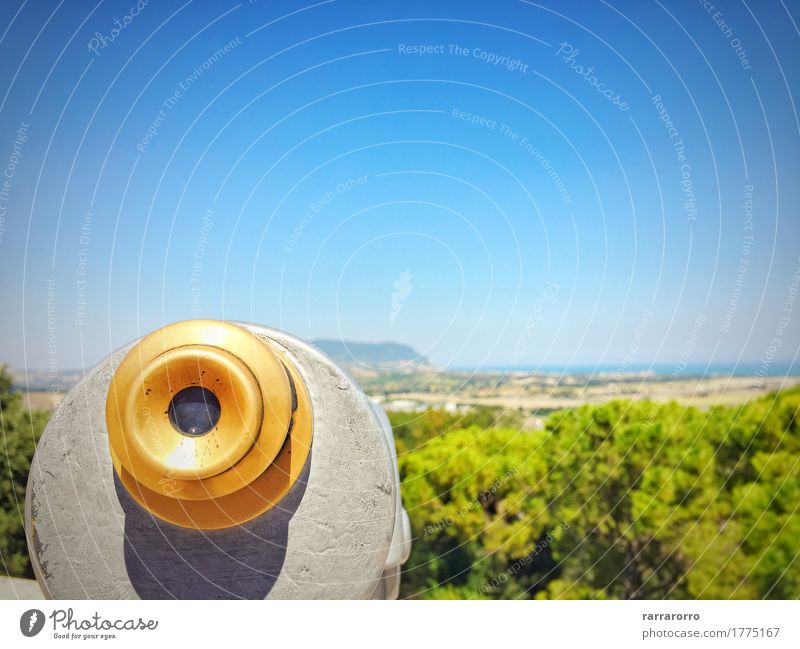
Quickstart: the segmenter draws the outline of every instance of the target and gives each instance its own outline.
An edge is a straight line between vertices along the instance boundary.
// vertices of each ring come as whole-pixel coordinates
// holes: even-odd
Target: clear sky
[[[795,359],[800,343],[798,186],[800,182],[800,34],[797,2],[502,1],[306,2],[10,2],[0,17],[0,163],[4,168],[0,197],[0,264],[3,312],[0,321],[0,360],[31,369],[89,367],[114,348],[170,321],[199,317],[256,321],[303,337],[408,343],[439,365],[633,364],[738,361],[775,363]]]

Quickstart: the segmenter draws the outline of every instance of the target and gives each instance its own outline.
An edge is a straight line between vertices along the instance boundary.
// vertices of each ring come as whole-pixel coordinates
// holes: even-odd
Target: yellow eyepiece
[[[308,394],[299,372],[281,349],[240,326],[220,321],[196,320],[174,323],[142,338],[127,354],[114,374],[106,400],[106,421],[113,464],[124,487],[143,508],[160,518],[177,525],[201,529],[225,528],[245,522],[274,507],[296,482],[309,455],[312,436],[312,414]]]

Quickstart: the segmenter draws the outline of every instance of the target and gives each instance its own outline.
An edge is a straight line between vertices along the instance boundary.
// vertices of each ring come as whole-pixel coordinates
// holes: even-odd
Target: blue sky
[[[195,317],[249,320],[284,329],[301,337],[404,342],[441,365],[633,364],[738,361],[774,363],[795,359],[800,341],[795,295],[800,252],[798,214],[800,9],[796,3],[687,2],[244,2],[127,2],[8,4],[1,21],[0,158],[8,182],[0,206],[3,316],[0,320],[0,359],[15,366],[72,368],[92,365],[114,348],[168,322]]]

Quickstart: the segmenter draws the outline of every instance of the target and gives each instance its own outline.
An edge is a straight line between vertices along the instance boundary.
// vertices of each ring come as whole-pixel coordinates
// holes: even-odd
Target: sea
[[[454,372],[501,373],[522,372],[531,373],[565,375],[596,375],[621,373],[625,374],[644,373],[667,377],[674,376],[678,378],[724,376],[800,376],[800,361],[775,361],[768,363],[761,361],[742,361],[740,362],[690,363],[622,364],[605,363],[593,364],[548,365],[510,365],[452,366],[447,369]]]

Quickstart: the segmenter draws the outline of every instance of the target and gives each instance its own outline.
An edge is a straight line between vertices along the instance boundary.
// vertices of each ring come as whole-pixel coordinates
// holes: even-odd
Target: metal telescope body
[[[401,500],[394,442],[387,417],[346,372],[312,346],[282,332],[255,324],[199,320],[171,324],[109,355],[63,398],[42,436],[31,467],[26,498],[26,533],[35,574],[45,596],[58,599],[181,598],[309,599],[314,598],[397,598],[401,567],[411,551],[410,525]]]

